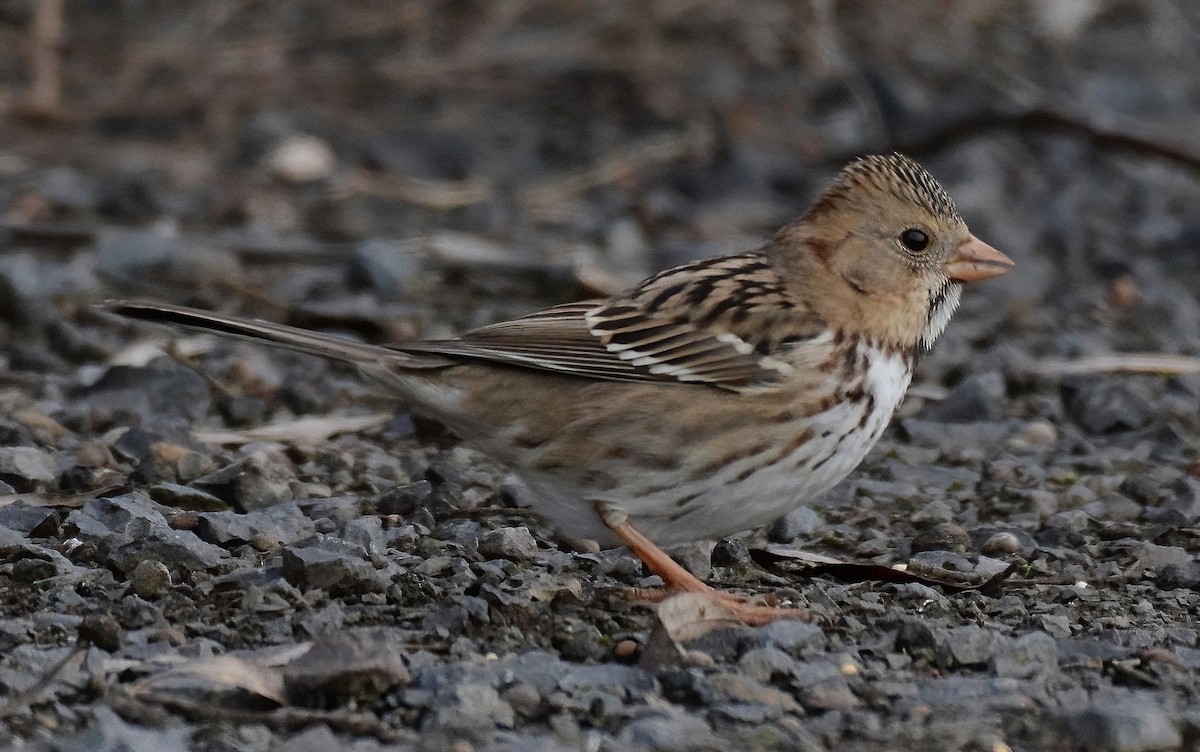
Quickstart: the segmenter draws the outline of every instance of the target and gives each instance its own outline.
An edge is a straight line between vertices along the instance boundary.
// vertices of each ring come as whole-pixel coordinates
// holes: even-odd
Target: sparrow
[[[704,594],[750,625],[801,616],[801,611],[751,603],[741,596],[712,589],[670,558],[660,546],[726,536],[769,523],[831,488],[859,465],[884,430],[910,384],[916,359],[940,336],[959,302],[963,284],[1006,274],[1014,262],[971,234],[951,198],[928,171],[907,156],[892,154],[860,157],[844,168],[809,208],[756,251],[700,260],[663,271],[620,295],[557,306],[467,332],[456,338],[380,346],[272,323],[155,302],[112,301],[105,307],[125,317],[236,336],[351,363],[387,390],[515,471],[530,488],[532,509],[566,537],[593,539],[605,546],[627,545],[669,589]]]

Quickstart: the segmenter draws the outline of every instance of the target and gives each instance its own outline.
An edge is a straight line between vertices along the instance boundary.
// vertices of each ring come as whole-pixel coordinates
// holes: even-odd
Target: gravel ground
[[[433,3],[423,7],[297,3],[199,11],[97,5],[68,10],[65,112],[34,117],[14,104],[27,74],[13,51],[0,55],[0,208],[0,745],[42,750],[760,750],[1200,750],[1200,77],[1200,16],[1190,3],[1075,2],[871,3],[660,3],[653,9],[596,2]],[[787,599],[813,610],[816,619],[752,628],[696,619],[685,599],[655,607],[629,602],[624,590],[655,582],[629,552],[582,550],[562,542],[523,507],[506,470],[462,446],[442,428],[377,395],[350,371],[311,358],[114,322],[88,306],[103,297],[136,294],[217,307],[378,341],[442,335],[548,304],[612,289],[682,259],[752,248],[805,204],[848,154],[890,148],[906,149],[945,182],[976,234],[1017,260],[1012,276],[972,288],[880,445],[848,481],[768,528],[675,554],[710,582]],[[22,38],[28,6],[0,2],[0,34]]]

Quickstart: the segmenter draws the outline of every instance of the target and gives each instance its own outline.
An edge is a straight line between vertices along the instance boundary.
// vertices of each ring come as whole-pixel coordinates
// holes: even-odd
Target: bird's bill
[[[962,283],[974,282],[1002,275],[1008,273],[1015,264],[1009,257],[972,235],[968,235],[967,239],[962,242],[956,251],[943,265],[946,275],[955,282]]]

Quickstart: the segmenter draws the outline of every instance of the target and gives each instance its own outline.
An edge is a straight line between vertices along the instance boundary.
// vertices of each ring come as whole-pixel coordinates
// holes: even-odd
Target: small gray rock
[[[796,661],[787,653],[776,647],[769,646],[760,648],[751,649],[742,655],[738,662],[739,669],[752,678],[765,683],[771,683],[779,677],[790,676],[794,671]]]
[[[804,687],[801,693],[800,700],[803,706],[809,710],[821,712],[830,711],[847,711],[862,705],[862,701],[853,693],[845,676],[838,674],[826,678]]]
[[[303,514],[297,504],[287,502],[243,514],[227,511],[200,513],[195,531],[200,538],[211,543],[227,547],[250,543],[260,550],[268,550],[277,545],[289,546],[312,536],[315,531],[314,521]]]
[[[1062,387],[1064,402],[1068,413],[1084,430],[1095,434],[1119,431],[1137,430],[1147,424],[1153,413],[1152,404],[1147,397],[1136,391],[1129,381],[1117,380],[1107,377],[1089,377],[1064,378]]]
[[[332,521],[335,527],[339,527],[359,517],[365,513],[369,514],[369,505],[365,504],[356,496],[338,496],[333,497],[296,500],[296,503],[304,515],[315,521],[325,519]]]
[[[96,206],[99,194],[95,178],[77,169],[64,166],[54,166],[41,171],[34,177],[34,190],[52,206],[64,209],[87,212],[93,210]]]
[[[986,577],[993,577],[1009,570],[1010,564],[1002,560],[986,556],[979,556],[975,559],[973,571]]]
[[[739,719],[758,722],[775,717],[784,712],[794,712],[799,710],[799,706],[794,698],[789,694],[744,675],[733,673],[716,673],[705,677],[697,682],[697,692],[703,701],[710,704],[720,704],[729,703],[744,706],[743,710],[748,710],[756,717]],[[765,708],[769,708],[761,718],[756,716]]]
[[[910,548],[913,553],[928,551],[945,551],[959,553],[966,553],[972,549],[972,544],[970,536],[964,528],[952,522],[940,522],[923,531],[913,537]]]
[[[152,599],[156,597],[171,585],[171,579],[170,570],[162,562],[146,559],[137,564],[129,574],[130,585],[135,593],[140,597],[147,599]]]
[[[657,683],[653,673],[639,668],[614,664],[572,665],[558,681],[558,688],[569,695],[577,695],[594,692],[604,692],[627,698],[641,696],[656,689]]]
[[[1071,736],[1071,743],[1083,749],[1111,752],[1150,752],[1154,750],[1173,750],[1181,748],[1182,740],[1179,730],[1164,712],[1160,703],[1152,698],[1129,697],[1102,701],[1080,711],[1070,714],[1064,719]]]
[[[184,430],[209,412],[211,394],[208,382],[193,370],[167,359],[159,359],[145,367],[113,366],[95,383],[74,393],[73,397],[81,402],[81,407],[93,415],[92,420],[100,423],[113,422],[128,424],[128,420],[116,421],[116,416],[130,413],[136,415],[141,426]]]
[[[151,522],[144,520],[133,520],[126,531],[131,540],[109,551],[108,562],[121,572],[130,572],[146,559],[158,560],[173,572],[204,570],[218,565],[228,558],[227,551],[200,540],[192,531],[171,529],[165,522]]]
[[[1002,531],[991,534],[980,546],[981,553],[988,555],[1005,555],[1019,552],[1022,548],[1021,540],[1014,533],[1007,531]]]
[[[524,682],[517,682],[501,692],[500,696],[516,713],[525,718],[532,719],[539,716],[542,706],[542,695],[534,685]]]
[[[272,748],[289,752],[326,752],[337,749],[353,749],[353,747],[343,744],[328,726],[323,724],[315,724],[289,736],[276,741]]]
[[[1056,528],[1066,531],[1077,532],[1086,529],[1089,523],[1089,516],[1087,512],[1081,509],[1073,509],[1057,513],[1048,518],[1045,523],[1047,527]]]
[[[342,530],[341,537],[348,542],[361,546],[370,558],[382,556],[386,548],[381,521],[378,517],[370,516],[348,521]]]
[[[565,660],[579,662],[593,660],[602,660],[610,651],[610,645],[606,643],[604,634],[594,625],[589,623],[582,623],[577,625],[573,625],[570,632],[556,637],[553,642]]]
[[[371,563],[362,558],[363,552],[360,547],[335,539],[319,536],[312,544],[287,547],[282,550],[282,572],[287,581],[299,588],[318,588],[327,590],[351,582],[362,585],[374,578],[375,570]]]
[[[396,515],[406,518],[422,507],[426,506],[433,493],[433,485],[427,480],[420,480],[415,482],[399,486],[383,494],[376,503],[377,510],[380,514],[389,515]]]
[[[953,665],[968,666],[988,664],[995,652],[1005,648],[1009,640],[1001,635],[974,625],[946,629],[933,630],[938,642],[937,651],[940,661]]]
[[[1134,566],[1138,570],[1148,570],[1155,575],[1167,566],[1186,566],[1193,563],[1193,557],[1187,550],[1178,546],[1165,546],[1147,542],[1142,542],[1138,558]]]
[[[921,413],[922,418],[933,421],[962,423],[978,421],[993,421],[1001,419],[1004,414],[1006,387],[1004,376],[999,371],[990,371],[985,373],[972,375],[953,387],[945,399],[927,406]]]
[[[58,474],[55,458],[50,453],[34,447],[20,446],[0,446],[0,478],[12,485],[18,491],[31,491],[40,484],[53,482]]]
[[[667,708],[650,715],[645,715],[630,722],[621,730],[614,748],[634,752],[681,752],[688,750],[726,749],[729,745],[715,735],[703,718]]]
[[[986,421],[982,420],[964,423],[950,423],[914,418],[903,420],[901,425],[904,432],[916,446],[936,448],[944,452],[957,452],[967,448],[981,448],[1001,444],[1011,431],[1010,423],[1005,421]]]
[[[163,728],[148,728],[128,723],[106,706],[98,704],[92,712],[92,721],[86,730],[71,738],[54,744],[55,748],[64,752],[111,752],[117,750],[168,752],[187,752],[191,747],[189,742],[195,727],[184,724]]]
[[[401,298],[409,294],[413,285],[426,278],[422,273],[422,264],[417,243],[374,238],[361,243],[354,247],[351,272],[354,276],[367,282],[384,300]]]
[[[24,545],[28,543],[25,535],[16,531],[10,529],[6,527],[0,526],[0,547],[6,548]]]
[[[59,527],[59,519],[58,512],[51,507],[32,505],[21,498],[9,504],[0,506],[0,527],[25,534],[31,537],[47,537],[55,534]]]
[[[946,550],[927,550],[914,553],[909,560],[909,566],[913,568],[922,567],[926,570],[941,569],[956,572],[974,572],[974,564],[964,556]]]
[[[932,629],[925,621],[914,618],[906,618],[900,624],[897,630],[895,640],[895,648],[909,654],[916,654],[927,653],[935,648],[938,643],[938,637],[934,635]]]
[[[992,656],[991,665],[997,676],[1024,679],[1057,671],[1058,649],[1056,639],[1044,631],[1036,631],[1021,636],[996,650]]]
[[[97,270],[111,278],[121,280],[156,279],[162,284],[191,282],[200,278],[215,283],[223,280],[233,280],[241,274],[236,254],[219,244],[194,242],[185,236],[152,229],[137,229],[109,226],[101,226],[96,233],[94,256]]]
[[[1200,589],[1200,562],[1193,562],[1181,564],[1168,564],[1164,565],[1155,579],[1155,584],[1164,590],[1177,589],[1190,589],[1195,590]]]
[[[147,492],[152,499],[161,504],[183,510],[200,511],[214,511],[228,509],[229,505],[225,500],[203,490],[171,482],[154,484],[148,488]]]
[[[239,509],[244,511],[268,507],[290,497],[290,484],[295,478],[294,469],[287,459],[276,452],[258,451],[241,460],[194,481],[193,485],[210,492]]]
[[[479,541],[477,550],[480,555],[488,559],[506,559],[517,562],[532,561],[537,555],[537,543],[527,527],[507,527],[493,530],[485,534]]]
[[[712,573],[712,555],[716,545],[715,541],[696,541],[694,542],[672,545],[667,550],[668,555],[700,580],[710,580]]]
[[[128,494],[121,496],[90,499],[78,509],[72,511],[68,516],[66,522],[68,529],[73,529],[75,536],[87,540],[101,540],[107,543],[114,543],[110,539],[116,535],[127,541],[130,537],[128,533],[129,527],[138,520],[150,523],[166,524],[165,518],[150,504],[148,499],[138,494]]]
[[[804,650],[822,648],[826,643],[826,637],[821,628],[811,623],[794,620],[779,620],[753,630],[758,633],[767,645],[773,645],[786,652],[791,653]]]
[[[1003,502],[1015,511],[1023,511],[1035,513],[1041,518],[1047,518],[1057,513],[1060,505],[1058,496],[1053,492],[1038,488],[1004,488],[1003,493]]]
[[[327,633],[316,638],[311,649],[285,666],[283,670],[284,684],[289,697],[296,702],[308,705],[324,705],[333,701],[340,705],[363,696],[375,696],[393,686],[410,683],[411,677],[405,664],[402,635],[396,630],[383,627],[368,627]]]
[[[768,536],[771,541],[777,543],[790,543],[799,538],[809,538],[827,526],[824,518],[809,506],[802,506],[793,510],[775,522],[768,532]]]
[[[30,557],[28,558],[21,558],[12,563],[11,571],[11,578],[13,582],[23,585],[29,585],[49,579],[59,574],[59,569],[53,561],[38,557]]]
[[[951,524],[957,515],[953,505],[942,499],[934,499],[913,514],[910,520],[919,525]]]

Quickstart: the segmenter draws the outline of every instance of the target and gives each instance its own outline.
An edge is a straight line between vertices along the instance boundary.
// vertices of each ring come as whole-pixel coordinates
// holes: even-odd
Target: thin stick
[[[1082,375],[1100,373],[1143,373],[1171,375],[1175,374],[1200,373],[1200,357],[1180,355],[1148,353],[1126,353],[1075,359],[1044,359],[1033,364],[1031,371],[1036,374],[1061,376],[1068,375]]]
[[[29,107],[34,114],[50,117],[61,113],[62,99],[62,76],[60,52],[64,12],[64,0],[39,0],[34,6],[32,29],[31,61],[32,77]]]

